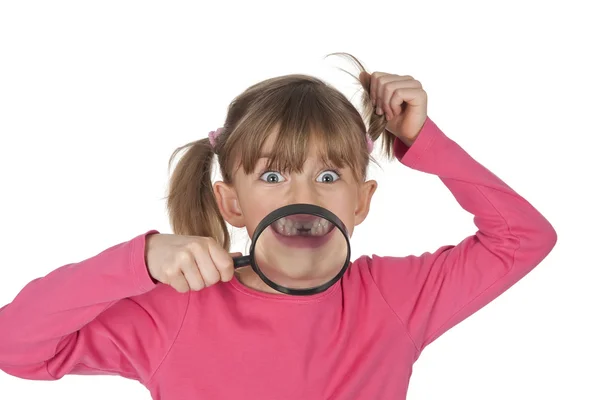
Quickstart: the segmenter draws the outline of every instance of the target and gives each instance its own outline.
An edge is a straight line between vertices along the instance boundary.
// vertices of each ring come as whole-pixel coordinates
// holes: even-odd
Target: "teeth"
[[[328,220],[321,218],[316,218],[312,221],[308,222],[295,222],[286,218],[281,218],[275,223],[275,227],[278,233],[288,236],[293,236],[297,235],[306,236],[322,236],[328,233],[330,229],[330,223]]]
[[[285,221],[285,234],[289,236],[291,236],[297,234],[297,228],[294,224],[293,222],[288,220],[289,221]]]
[[[318,219],[314,224],[312,224],[310,231],[312,236],[321,236],[325,233],[324,230],[324,223],[322,219]]]

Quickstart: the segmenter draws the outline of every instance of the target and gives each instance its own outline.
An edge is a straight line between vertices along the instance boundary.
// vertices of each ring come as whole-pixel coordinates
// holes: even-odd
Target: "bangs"
[[[357,180],[364,179],[369,159],[365,138],[366,128],[361,116],[354,106],[338,91],[321,83],[316,85],[313,81],[300,80],[294,85],[288,82],[287,86],[265,93],[250,106],[244,118],[232,132],[227,141],[227,150],[237,155],[237,162],[246,174],[251,174],[262,157],[268,157],[267,168],[283,172],[301,172],[311,147],[315,146],[318,151],[318,156],[324,165],[339,168],[350,167]],[[272,143],[271,148],[266,148],[267,143]]]

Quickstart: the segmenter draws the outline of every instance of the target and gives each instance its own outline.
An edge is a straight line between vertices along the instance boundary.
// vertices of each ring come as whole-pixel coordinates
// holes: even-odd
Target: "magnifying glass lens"
[[[334,223],[326,218],[311,214],[298,213],[280,217],[263,230],[255,241],[254,258],[256,266],[267,279],[280,286],[292,289],[309,289],[323,285],[334,279],[345,266],[348,255],[348,247],[345,235]]]

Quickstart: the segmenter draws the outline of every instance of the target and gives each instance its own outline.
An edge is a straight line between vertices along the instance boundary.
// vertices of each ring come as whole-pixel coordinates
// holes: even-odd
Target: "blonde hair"
[[[211,182],[213,158],[216,154],[224,182],[231,183],[234,170],[239,166],[247,174],[253,171],[266,141],[273,132],[277,134],[268,163],[268,168],[273,167],[280,171],[301,172],[307,154],[309,141],[314,141],[321,150],[321,159],[339,168],[346,166],[351,168],[357,180],[365,179],[370,158],[367,148],[365,133],[374,141],[384,134],[382,145],[385,154],[390,158],[393,153],[393,136],[385,130],[386,118],[375,113],[369,95],[369,78],[362,80],[355,76],[362,86],[363,116],[341,92],[316,77],[298,74],[294,74],[265,80],[248,88],[230,103],[222,132],[217,138],[214,149],[208,138],[197,140],[176,149],[169,160],[169,167],[180,152],[184,153],[171,176],[167,199],[167,207],[172,228],[176,234],[212,237],[228,251],[230,246],[230,236],[225,222],[219,211]],[[345,57],[354,63],[361,73],[366,71],[362,64],[352,55],[345,53],[332,53]],[[368,120],[368,129],[363,119]]]

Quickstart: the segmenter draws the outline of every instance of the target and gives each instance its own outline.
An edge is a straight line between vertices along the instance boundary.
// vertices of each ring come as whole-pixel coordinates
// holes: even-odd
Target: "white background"
[[[345,50],[360,58],[370,70],[412,75],[422,82],[429,96],[429,115],[446,134],[538,208],[558,230],[558,245],[540,266],[500,298],[437,340],[416,363],[408,399],[599,399],[599,348],[598,245],[600,164],[598,157],[599,30],[594,2],[516,1],[371,1],[236,2],[122,1],[94,2],[3,1],[0,5],[0,241],[1,255],[0,304],[8,304],[27,282],[67,263],[80,260],[152,228],[170,232],[163,199],[167,182],[167,159],[175,147],[204,136],[223,122],[227,106],[234,96],[259,80],[287,73],[317,74],[352,96],[356,87],[337,67],[350,67],[324,55]],[[370,216],[353,237],[353,254],[397,255],[416,254],[458,242],[475,231],[471,215],[463,211],[437,177],[414,171],[394,161],[371,170],[379,185]],[[66,377],[56,383],[20,380],[0,372],[0,399],[150,399],[145,387],[118,377]]]

